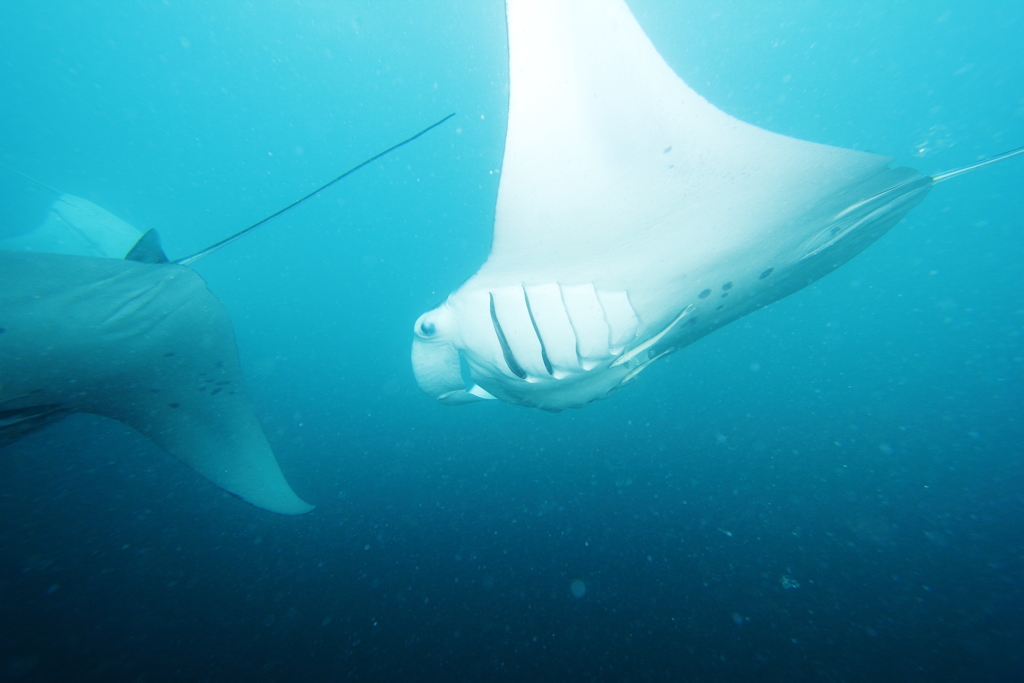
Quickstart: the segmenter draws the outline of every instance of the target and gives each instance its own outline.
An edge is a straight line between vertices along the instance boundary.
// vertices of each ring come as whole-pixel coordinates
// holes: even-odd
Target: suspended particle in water
[[[581,579],[576,579],[571,582],[570,587],[570,591],[573,596],[578,599],[582,599],[586,595],[587,589],[586,585]]]

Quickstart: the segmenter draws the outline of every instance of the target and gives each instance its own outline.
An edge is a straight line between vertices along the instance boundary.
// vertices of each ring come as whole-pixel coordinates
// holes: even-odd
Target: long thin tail
[[[1019,147],[969,165],[931,176],[932,185],[964,174],[977,169],[1024,153],[1024,147]],[[922,176],[917,176],[879,192],[867,198],[844,210],[844,213],[884,195],[893,193],[906,187],[920,182]]]
[[[189,265],[201,258],[233,242],[248,233],[299,205],[327,188],[393,151],[415,140],[444,123],[456,114],[452,113],[415,134],[363,161],[327,183],[281,209],[244,229],[237,232],[224,239],[219,241],[196,253],[173,261],[173,263],[181,265]]]
[[[62,194],[62,192],[31,176],[19,170],[4,164],[0,164],[0,167],[4,168],[16,174],[21,176],[34,183],[58,195]]]
[[[937,183],[942,182],[977,169],[1024,153],[1024,147],[1018,147],[1018,148],[990,157],[966,166],[941,173],[932,176],[933,183]]]

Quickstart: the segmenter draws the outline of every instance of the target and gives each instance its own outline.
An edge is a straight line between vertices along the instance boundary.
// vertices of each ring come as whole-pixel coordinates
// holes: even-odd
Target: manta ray
[[[809,285],[863,251],[923,200],[936,183],[1023,151],[1019,149],[931,178],[907,167],[891,167],[892,158],[790,138],[750,125],[717,109],[687,85],[666,64],[622,0],[506,0],[510,85],[507,132],[490,253],[484,265],[444,302],[415,321],[411,363],[421,390],[447,405],[490,399],[555,411],[607,397],[657,360],[733,321]]]
[[[0,448],[76,412],[102,415],[131,426],[222,489],[266,510],[283,514],[302,514],[314,508],[297,496],[286,481],[258,421],[244,387],[233,330],[226,310],[195,271],[183,265],[196,261],[294,207],[352,173],[442,124],[449,116],[367,160],[299,200],[202,251],[169,263],[155,231],[141,232],[88,200],[61,192],[37,182],[16,192],[23,201],[11,201],[11,193],[0,197],[0,295]]]
[[[289,487],[258,422],[243,384],[233,332],[228,313],[194,270],[180,265],[67,254],[0,250],[0,447],[77,411],[102,415],[129,425],[223,489],[259,507],[282,514],[299,514],[313,509]]]
[[[86,199],[54,191],[51,203],[41,211],[42,219],[34,228],[0,235],[0,447],[8,444],[78,411],[111,417],[131,426],[221,488],[261,508],[284,514],[299,514],[313,509],[289,487],[257,420],[243,384],[234,336],[228,313],[193,269],[169,263],[154,231],[142,232]]]

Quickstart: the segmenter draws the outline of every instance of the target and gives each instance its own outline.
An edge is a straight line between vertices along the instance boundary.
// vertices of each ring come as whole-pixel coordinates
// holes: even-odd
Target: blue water
[[[506,118],[507,56],[502,2],[56,1],[0,4],[0,162],[102,206],[141,229],[157,228],[172,259],[196,251],[282,207],[351,166],[454,110],[454,120],[195,266],[233,317],[247,383],[265,431],[293,488],[318,509],[297,519],[269,514],[226,495],[122,424],[81,414],[0,451],[0,679],[80,681],[552,680],[1007,681],[1024,675],[1024,168],[1019,158],[943,184],[888,235],[834,275],[669,357],[609,400],[556,415],[493,403],[442,407],[418,391],[408,361],[412,322],[473,272],[487,257]],[[1024,144],[1024,4],[1005,2],[631,2],[634,12],[673,69],[717,106],[750,123],[804,139],[887,154],[930,174]]]

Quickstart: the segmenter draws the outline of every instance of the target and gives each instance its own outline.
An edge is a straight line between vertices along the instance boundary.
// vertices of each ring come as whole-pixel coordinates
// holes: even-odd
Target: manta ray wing
[[[9,235],[0,230],[0,249],[22,251],[71,254],[115,258],[122,258],[142,238],[142,233],[126,222],[86,199],[65,193],[59,193],[50,202],[41,220],[28,231]],[[18,188],[18,198],[28,194],[23,188]]]
[[[234,338],[227,313],[196,272],[181,266],[72,255],[0,251],[0,444],[16,439],[75,411],[108,416],[133,427],[218,486],[266,510],[296,515],[313,509],[288,486],[254,414],[243,386]]]
[[[808,284],[858,253],[890,228],[928,192],[932,180],[906,168],[889,169],[890,158],[790,138],[744,123],[715,108],[683,82],[662,59],[622,0],[507,0],[510,74],[509,118],[491,252],[483,267],[439,307],[416,321],[413,361],[420,387],[446,404],[491,397],[552,410],[579,406],[610,394],[655,359]],[[465,364],[471,381],[467,382],[453,364]]]

